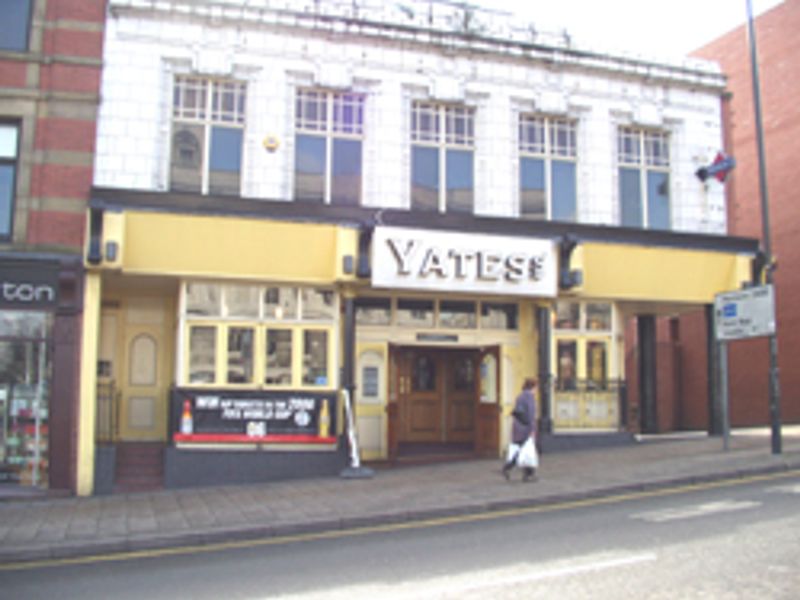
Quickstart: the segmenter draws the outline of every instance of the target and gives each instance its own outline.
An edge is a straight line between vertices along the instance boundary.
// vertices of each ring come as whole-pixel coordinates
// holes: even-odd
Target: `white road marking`
[[[779,493],[800,494],[800,483],[794,484],[772,487],[767,490],[767,492],[774,493]]]
[[[630,518],[657,523],[702,517],[716,514],[756,508],[762,505],[762,502],[752,501],[742,501],[725,500],[714,502],[678,508],[653,511],[631,515]]]
[[[620,555],[612,553],[605,553],[549,563],[537,566],[525,563],[518,563],[500,568],[466,572],[417,580],[409,580],[394,584],[360,584],[304,593],[278,596],[282,600],[355,600],[380,598],[384,600],[408,600],[458,598],[477,593],[492,596],[490,591],[548,580],[596,573],[607,570],[627,567],[658,560],[657,554],[652,552]]]

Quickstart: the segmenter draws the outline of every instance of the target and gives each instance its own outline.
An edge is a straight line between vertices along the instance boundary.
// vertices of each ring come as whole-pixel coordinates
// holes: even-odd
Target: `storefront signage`
[[[22,264],[18,262],[11,263],[0,263],[0,307],[9,308],[39,309],[56,307],[57,299],[58,267],[51,263],[40,264],[33,262]]]
[[[375,287],[498,294],[555,297],[557,292],[556,281],[557,268],[555,243],[551,240],[388,227],[375,227],[372,246],[372,283]]]
[[[335,436],[336,393],[277,392],[267,393],[246,393],[185,391],[177,391],[174,397],[176,413],[176,437],[188,442],[197,436],[220,435],[219,441],[224,441],[227,434],[237,441],[249,439],[256,441],[296,441],[300,437],[305,439],[316,438],[329,439]]]

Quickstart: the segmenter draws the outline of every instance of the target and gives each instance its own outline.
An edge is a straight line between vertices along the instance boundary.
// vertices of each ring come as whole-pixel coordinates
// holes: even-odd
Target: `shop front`
[[[68,384],[70,370],[68,345],[73,342],[64,339],[64,333],[70,329],[75,310],[79,262],[51,256],[15,256],[0,257],[0,486],[10,492],[15,488],[45,489],[70,488],[70,465],[63,455],[71,446],[72,397],[67,386],[60,388],[57,383]]]

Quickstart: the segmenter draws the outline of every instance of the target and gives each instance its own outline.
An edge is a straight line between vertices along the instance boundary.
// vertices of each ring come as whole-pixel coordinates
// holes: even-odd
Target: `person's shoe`
[[[538,480],[538,478],[535,471],[533,470],[526,472],[523,476],[523,482],[534,482]]]
[[[507,465],[502,468],[502,473],[507,482],[510,480],[510,469]]]

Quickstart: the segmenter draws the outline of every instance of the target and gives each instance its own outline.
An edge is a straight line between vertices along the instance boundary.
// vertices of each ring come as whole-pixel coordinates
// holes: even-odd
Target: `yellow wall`
[[[284,222],[213,216],[199,216],[141,212],[105,214],[104,243],[115,241],[118,245],[119,259],[104,265],[128,273],[159,275],[234,278],[252,278],[288,281],[327,282],[355,277],[343,274],[342,255],[356,256],[358,234],[355,229],[333,225]]]
[[[577,291],[580,296],[618,300],[648,300],[656,302],[711,303],[716,293],[738,289],[750,276],[750,257],[730,253],[614,244],[585,243],[576,250],[571,267],[583,269],[584,283]]]
[[[85,280],[82,328],[80,389],[78,416],[77,470],[77,494],[83,496],[92,495],[94,487],[96,406],[97,369],[101,296],[101,283],[99,274],[87,271]]]

